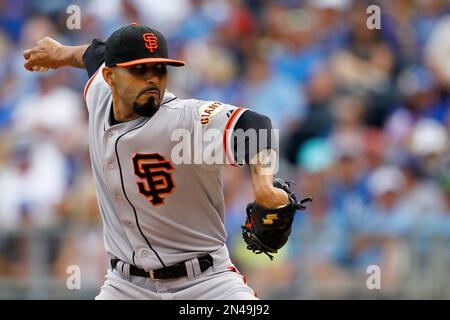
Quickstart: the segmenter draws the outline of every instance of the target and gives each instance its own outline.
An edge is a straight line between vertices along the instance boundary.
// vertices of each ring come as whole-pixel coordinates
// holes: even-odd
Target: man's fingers
[[[25,61],[24,65],[25,69],[29,71],[33,71],[33,67],[35,64],[34,59],[35,61],[34,56],[32,60],[32,50],[34,49],[28,49],[23,52],[23,55],[26,61]]]
[[[37,65],[30,59],[28,59],[24,64],[25,69],[27,69],[29,71],[34,71],[33,68]]]
[[[35,66],[31,69],[34,71],[39,72],[46,72],[50,69],[46,67],[36,66]]]
[[[48,62],[48,58],[45,49],[42,44],[51,39],[47,37],[37,41],[37,46],[31,49],[28,49],[23,52],[23,56],[26,60],[24,64],[25,69],[29,71],[45,72],[49,70],[49,66],[47,66]]]
[[[27,61],[24,65],[24,66],[28,71],[41,72],[45,72],[49,70],[49,68],[47,67],[41,66],[28,62]]]
[[[24,63],[24,66],[26,70],[34,72],[46,72],[50,69],[47,67],[39,66],[30,62],[31,61],[26,61],[28,62]]]
[[[31,53],[32,49],[28,49],[23,52],[23,57],[27,60],[31,57]]]

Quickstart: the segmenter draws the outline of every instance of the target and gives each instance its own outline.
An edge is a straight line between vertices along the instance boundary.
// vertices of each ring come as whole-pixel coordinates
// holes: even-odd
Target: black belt
[[[154,270],[148,272],[134,265],[130,265],[130,274],[135,276],[148,277],[152,279],[169,279],[187,276],[186,266],[184,262],[180,262],[180,263],[170,266]],[[199,262],[201,272],[203,272],[213,265],[213,258],[209,254],[197,258]],[[113,270],[120,260],[116,258],[117,259],[111,259],[111,266]]]

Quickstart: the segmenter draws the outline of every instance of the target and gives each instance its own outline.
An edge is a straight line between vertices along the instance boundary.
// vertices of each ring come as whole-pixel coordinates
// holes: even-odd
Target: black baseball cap
[[[163,35],[158,31],[148,27],[134,23],[121,28],[113,32],[106,42],[105,55],[105,65],[109,67],[113,66],[126,67],[143,63],[156,63],[161,62],[173,66],[184,66],[185,62],[179,60],[169,59],[167,43]]]

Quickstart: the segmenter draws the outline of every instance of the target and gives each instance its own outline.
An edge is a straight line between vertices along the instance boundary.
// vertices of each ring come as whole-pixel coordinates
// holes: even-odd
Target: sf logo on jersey
[[[165,160],[164,157],[157,153],[149,154],[138,154],[133,157],[133,162],[134,172],[142,181],[137,182],[139,192],[149,199],[149,202],[153,204],[154,206],[164,204],[164,200],[163,195],[166,194],[171,193],[175,186],[171,172],[174,169],[170,161]]]

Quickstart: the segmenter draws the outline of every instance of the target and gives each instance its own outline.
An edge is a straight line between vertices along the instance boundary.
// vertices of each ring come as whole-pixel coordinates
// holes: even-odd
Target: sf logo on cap
[[[157,37],[152,33],[144,33],[143,36],[145,43],[146,48],[152,53],[154,52],[154,50],[158,48],[158,46]]]

